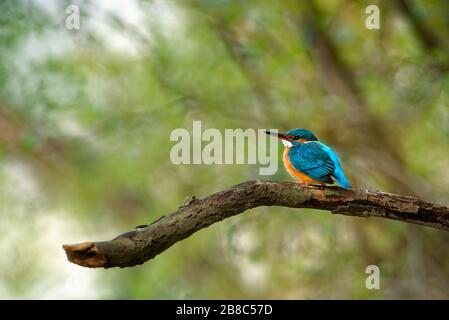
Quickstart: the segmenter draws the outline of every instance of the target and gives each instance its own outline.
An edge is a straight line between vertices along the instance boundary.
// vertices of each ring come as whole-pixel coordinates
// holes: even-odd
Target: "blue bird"
[[[345,175],[338,156],[331,148],[320,142],[318,140],[312,131],[301,128],[297,128],[284,133],[276,133],[268,131],[266,133],[274,136],[280,139],[285,147],[283,155],[284,166],[287,172],[293,177],[303,183],[310,184],[333,184],[335,180],[342,188],[347,189],[351,187]]]

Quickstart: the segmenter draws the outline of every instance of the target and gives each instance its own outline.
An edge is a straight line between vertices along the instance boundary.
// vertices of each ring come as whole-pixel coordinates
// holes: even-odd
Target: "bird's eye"
[[[298,140],[301,138],[299,137],[301,136],[297,135],[293,137],[293,140]]]

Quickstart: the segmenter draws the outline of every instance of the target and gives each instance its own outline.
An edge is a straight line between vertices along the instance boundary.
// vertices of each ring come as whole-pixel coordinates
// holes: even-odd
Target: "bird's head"
[[[285,133],[275,133],[270,131],[266,131],[267,134],[272,135],[280,139],[284,145],[284,146],[289,147],[290,147],[299,143],[303,142],[312,141],[316,141],[318,140],[314,134],[313,133],[313,132],[307,129],[300,128],[296,128],[289,131]]]

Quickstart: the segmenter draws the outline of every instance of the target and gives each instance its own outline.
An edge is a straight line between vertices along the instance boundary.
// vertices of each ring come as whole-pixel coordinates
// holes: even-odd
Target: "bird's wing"
[[[315,142],[320,144],[323,149],[327,152],[334,163],[335,168],[333,173],[331,174],[340,185],[341,186],[346,189],[350,188],[351,186],[345,175],[338,156],[331,148],[320,142]]]
[[[323,149],[319,143],[315,142],[307,142],[296,148],[291,148],[289,153],[290,161],[295,169],[318,181],[329,182],[329,175],[333,173],[335,168],[335,165],[329,154]]]

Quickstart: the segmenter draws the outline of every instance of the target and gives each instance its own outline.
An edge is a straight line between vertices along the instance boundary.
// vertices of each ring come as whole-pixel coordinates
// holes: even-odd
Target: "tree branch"
[[[176,243],[188,237],[195,232],[212,224],[250,209],[262,206],[281,206],[295,208],[311,208],[330,211],[334,213],[362,217],[379,217],[422,225],[449,231],[449,207],[421,200],[414,197],[399,195],[364,189],[356,189],[346,190],[336,187],[309,186],[291,182],[255,181],[249,181],[231,187],[202,199],[194,199],[174,212],[162,217],[151,224],[120,235],[113,240],[98,242],[87,242],[79,244],[63,246],[69,261],[87,267],[128,267],[138,265],[153,258]]]

